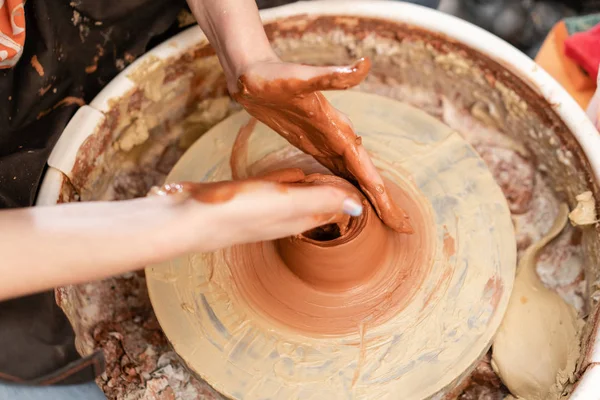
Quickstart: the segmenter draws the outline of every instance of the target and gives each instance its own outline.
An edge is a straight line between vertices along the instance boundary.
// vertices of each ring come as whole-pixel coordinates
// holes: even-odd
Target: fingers
[[[246,96],[250,93],[260,93],[264,97],[268,97],[275,93],[279,96],[283,95],[293,97],[318,91],[335,90],[343,90],[357,85],[366,77],[370,70],[372,64],[368,58],[361,58],[352,65],[320,67],[288,63],[271,63],[258,65],[245,72],[238,80],[238,90],[241,96]]]
[[[370,60],[366,58],[362,58],[350,66],[334,67],[312,67],[314,76],[308,81],[313,81],[314,88],[310,91],[343,90],[356,86],[366,77],[370,70],[371,66]]]
[[[286,88],[286,93],[297,96],[299,95],[311,93],[316,91],[343,90],[356,86],[366,77],[370,70],[371,66],[370,60],[366,58],[362,58],[350,66],[319,67],[305,66],[298,65],[295,74],[296,79],[303,81],[302,84],[295,83]]]
[[[348,163],[350,173],[355,176],[364,192],[371,202],[377,213],[386,225],[398,232],[405,233],[413,233],[413,229],[408,214],[390,198],[390,195],[382,178],[364,147],[359,146],[354,153],[349,153],[348,157],[356,157],[356,161]],[[361,167],[357,169],[351,167],[357,165]]]
[[[201,205],[194,207],[199,213],[197,224],[212,231],[202,249],[217,249],[237,244],[272,240],[300,234],[315,227],[334,222],[342,221],[344,216],[359,216],[363,210],[359,201],[343,189],[326,185],[302,186],[295,184],[283,184],[264,181],[260,182],[249,182],[245,187],[228,201],[217,203],[195,203]]]
[[[362,212],[362,204],[343,190],[333,187],[325,185],[318,186],[298,187],[289,188],[288,197],[289,195],[290,208],[297,217],[327,215],[343,213],[352,216],[359,216]]]
[[[293,187],[285,194],[284,209],[272,204],[272,213],[269,219],[272,222],[254,226],[253,232],[247,232],[255,240],[271,240],[298,235],[317,227],[333,223],[337,223],[344,231],[348,225],[349,218],[359,216],[363,211],[362,205],[355,199],[351,197],[344,191],[335,187],[323,186],[316,186],[312,187]]]
[[[352,216],[359,216],[362,212],[362,205],[358,198],[344,189],[325,184],[313,185],[275,183],[266,181],[248,181],[241,188],[238,184],[235,194],[223,202],[215,203],[223,217],[231,223],[235,221],[251,221],[260,224],[262,219],[265,223],[278,222],[298,218],[310,217],[312,218],[343,213]]]

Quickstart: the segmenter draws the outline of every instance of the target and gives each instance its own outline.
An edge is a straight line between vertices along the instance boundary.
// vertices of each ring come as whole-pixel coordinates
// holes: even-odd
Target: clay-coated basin
[[[380,94],[407,102],[436,116],[464,135],[491,163],[508,174],[519,174],[525,164],[547,187],[548,198],[565,200],[574,208],[576,195],[588,190],[600,197],[600,136],[583,111],[554,80],[526,56],[498,38],[466,22],[433,10],[399,2],[375,1],[336,2],[316,1],[298,3],[261,12],[267,32],[277,52],[286,60],[318,64],[347,63],[363,55],[373,60],[372,75],[357,89]],[[200,135],[238,109],[228,98],[219,64],[198,27],[194,26],[155,48],[123,71],[89,104],[76,113],[50,156],[48,168],[36,204],[41,205],[102,199],[122,199],[143,196],[152,185],[161,184],[173,164]],[[128,351],[129,362],[140,364],[144,349],[152,349],[151,366],[171,364],[172,371],[186,371],[173,356],[158,358],[171,352],[165,341],[148,339],[147,331],[160,336],[145,290],[143,274],[132,274],[99,282],[57,289],[57,298],[77,332],[77,346],[82,355],[117,342],[125,348],[138,347],[140,352]],[[587,320],[572,399],[600,399],[600,344],[598,296],[600,241],[596,227],[582,229],[577,262],[561,263],[548,267],[547,282],[573,301]],[[110,397],[120,394],[143,394],[154,377],[150,373],[141,384],[127,386],[119,374],[109,386],[107,375],[97,381]],[[170,375],[169,383],[177,395],[192,388],[197,398],[219,398],[218,394],[186,375],[179,380]],[[514,204],[518,224],[543,229],[551,208],[524,211]],[[524,245],[539,233],[524,230],[518,238]],[[514,175],[502,188],[511,189],[510,182],[525,182],[523,175]],[[501,149],[505,163],[494,163],[494,149]],[[127,335],[102,335],[111,330],[126,329]],[[109,367],[122,365],[107,352]],[[445,394],[450,398],[460,394],[461,387]],[[535,208],[539,197],[534,191],[530,207]],[[582,268],[582,274],[573,274],[573,268]]]

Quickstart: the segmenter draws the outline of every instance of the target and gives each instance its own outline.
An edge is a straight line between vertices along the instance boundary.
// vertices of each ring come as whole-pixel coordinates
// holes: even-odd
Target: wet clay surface
[[[347,334],[355,331],[362,321],[368,321],[371,328],[380,325],[404,308],[421,285],[432,257],[431,240],[431,222],[419,203],[402,189],[390,182],[385,182],[391,197],[409,213],[414,226],[419,228],[411,236],[396,233],[384,225],[362,194],[363,214],[350,220],[347,224],[339,223],[332,240],[320,240],[311,238],[311,232],[295,237],[285,238],[275,242],[267,242],[235,246],[228,251],[226,256],[235,284],[246,299],[267,315],[285,325],[310,334]],[[344,186],[344,181],[337,183],[329,180],[328,185]]]
[[[206,203],[226,202],[242,192],[253,190],[265,181],[275,181],[280,190],[296,185],[327,185],[341,188],[363,205],[363,215],[351,218],[343,215],[314,217],[328,221],[326,225],[300,235],[279,240],[235,246],[227,251],[226,258],[238,291],[259,310],[282,324],[310,334],[345,334],[355,332],[358,326],[368,320],[371,327],[379,326],[404,308],[421,285],[431,263],[433,224],[424,206],[428,201],[417,193],[381,178],[348,120],[333,107],[321,93],[315,91],[321,89],[346,89],[363,79],[370,65],[368,60],[361,60],[354,66],[306,81],[295,79],[253,83],[245,75],[240,78],[241,92],[235,96],[255,117],[259,118],[289,142],[341,176],[316,173],[306,175],[299,167],[270,170],[255,176],[248,172],[248,141],[257,123],[253,118],[240,129],[232,149],[230,161],[233,177],[243,180],[201,183],[186,182],[167,184],[151,192],[160,195],[179,195]],[[444,246],[447,258],[454,254],[454,241],[449,237]],[[363,192],[342,177],[357,180]]]
[[[239,291],[260,311],[287,326],[312,334],[344,334],[354,332],[363,321],[368,320],[371,327],[380,325],[404,308],[421,285],[432,257],[432,222],[416,193],[410,194],[392,182],[385,182],[390,197],[412,216],[413,226],[420,228],[410,235],[398,234],[383,224],[365,196],[352,185],[343,179],[332,175],[316,174],[304,175],[301,169],[282,169],[268,172],[259,178],[209,183],[185,182],[165,185],[151,192],[158,195],[181,195],[203,203],[214,204],[228,201],[244,191],[251,191],[268,181],[274,182],[282,190],[299,185],[328,185],[343,189],[363,204],[363,214],[357,218],[344,215],[314,216],[327,221],[327,225],[299,235],[272,242],[255,243],[231,247],[226,257],[232,273],[232,278]],[[445,252],[448,257],[455,253],[453,239],[445,241]]]
[[[517,255],[507,203],[484,163],[456,132],[417,109],[385,98],[345,91],[328,93],[327,98],[352,118],[352,122],[378,165],[391,198],[409,213],[415,231],[411,234],[399,233],[384,225],[361,192],[340,177],[330,175],[310,156],[299,151],[263,124],[254,125],[247,113],[236,113],[205,135],[180,160],[169,176],[169,181],[221,181],[231,175],[246,177],[238,183],[243,185],[259,176],[275,176],[280,168],[293,168],[284,175],[295,176],[299,167],[308,174],[299,184],[317,183],[346,187],[362,198],[365,214],[290,238],[233,247],[208,254],[194,254],[146,269],[151,298],[165,334],[191,370],[208,380],[218,390],[233,398],[262,398],[271,394],[276,398],[305,398],[297,391],[320,393],[331,399],[344,398],[351,392],[364,399],[382,398],[384,393],[404,393],[407,399],[420,399],[444,389],[448,382],[460,376],[485,352],[508,300]],[[473,320],[459,315],[484,315]],[[332,379],[315,379],[317,373]],[[487,251],[471,251],[471,245]],[[462,331],[457,341],[456,330]]]

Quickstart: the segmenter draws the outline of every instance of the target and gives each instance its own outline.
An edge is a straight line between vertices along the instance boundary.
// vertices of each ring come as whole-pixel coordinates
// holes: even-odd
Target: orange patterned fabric
[[[0,0],[0,69],[12,67],[17,63],[22,53],[25,39],[25,17],[24,4],[25,0]]]

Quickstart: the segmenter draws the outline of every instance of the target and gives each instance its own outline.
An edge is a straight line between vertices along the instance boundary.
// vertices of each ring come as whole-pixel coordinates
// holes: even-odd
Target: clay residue
[[[498,184],[500,185],[509,204],[510,209],[513,214],[523,214],[530,210],[533,196],[533,190],[536,180],[536,172],[534,166],[524,157],[512,149],[482,145],[478,145],[476,148],[481,156],[489,167],[494,171],[494,175]]]
[[[38,91],[38,95],[40,96],[44,96],[47,92],[49,90],[52,88],[52,85],[50,84],[46,86],[39,89]]]
[[[162,88],[166,73],[163,63],[157,56],[148,56],[131,72],[126,76],[139,86],[147,98],[155,102],[160,102],[163,92]]]
[[[88,74],[91,74],[97,71],[98,65],[98,63],[100,59],[104,54],[104,49],[99,45],[97,45],[97,52],[95,56],[94,56],[92,60],[92,64],[86,67],[84,71]]]
[[[72,96],[67,96],[58,102],[51,108],[47,110],[45,110],[39,113],[36,118],[40,119],[54,110],[62,106],[66,106],[75,105],[81,106],[85,105],[85,101],[81,98],[76,97]]]
[[[128,127],[123,131],[115,143],[115,146],[121,150],[127,152],[131,150],[135,147],[145,142],[149,138],[150,134],[144,118],[138,118]]]
[[[35,55],[30,59],[32,60],[30,62],[32,66],[36,71],[40,77],[43,77],[45,72],[44,71],[43,67],[39,61],[36,55]]]
[[[574,226],[592,225],[598,222],[596,211],[596,204],[595,200],[591,191],[587,191],[576,196],[577,204],[576,208],[569,213],[569,219]]]
[[[152,310],[148,296],[144,273],[136,272],[106,279],[100,282],[88,283],[74,287],[57,289],[57,303],[68,311],[70,315],[78,315],[71,322],[76,330],[82,329],[89,332],[83,340],[80,336],[76,341],[77,350],[83,354],[102,349],[107,363],[105,372],[97,378],[96,382],[108,399],[159,399],[172,398],[195,399],[223,399],[220,395],[213,390],[205,383],[194,378],[179,361],[164,335]]]
[[[446,227],[445,226],[444,231],[443,248],[444,256],[448,259],[455,254],[456,251],[455,242],[454,238],[448,232]]]
[[[287,192],[288,188],[293,188],[302,183],[306,182],[304,172],[295,170],[281,170],[259,178],[234,181],[208,182],[199,183],[197,182],[182,182],[170,184],[166,184],[161,187],[152,188],[149,194],[159,195],[179,196],[182,200],[190,198],[202,203],[211,204],[216,204],[228,202],[241,194],[251,192],[263,188],[268,187],[280,192]]]
[[[494,340],[492,359],[492,365],[512,394],[520,398],[531,400],[561,399],[563,388],[574,380],[574,372],[580,349],[580,340],[579,335],[583,322],[577,318],[576,310],[569,305],[556,293],[544,287],[536,273],[536,264],[539,252],[555,238],[563,229],[567,221],[568,207],[563,204],[552,228],[541,240],[528,248],[520,261],[514,287],[507,312]]]

